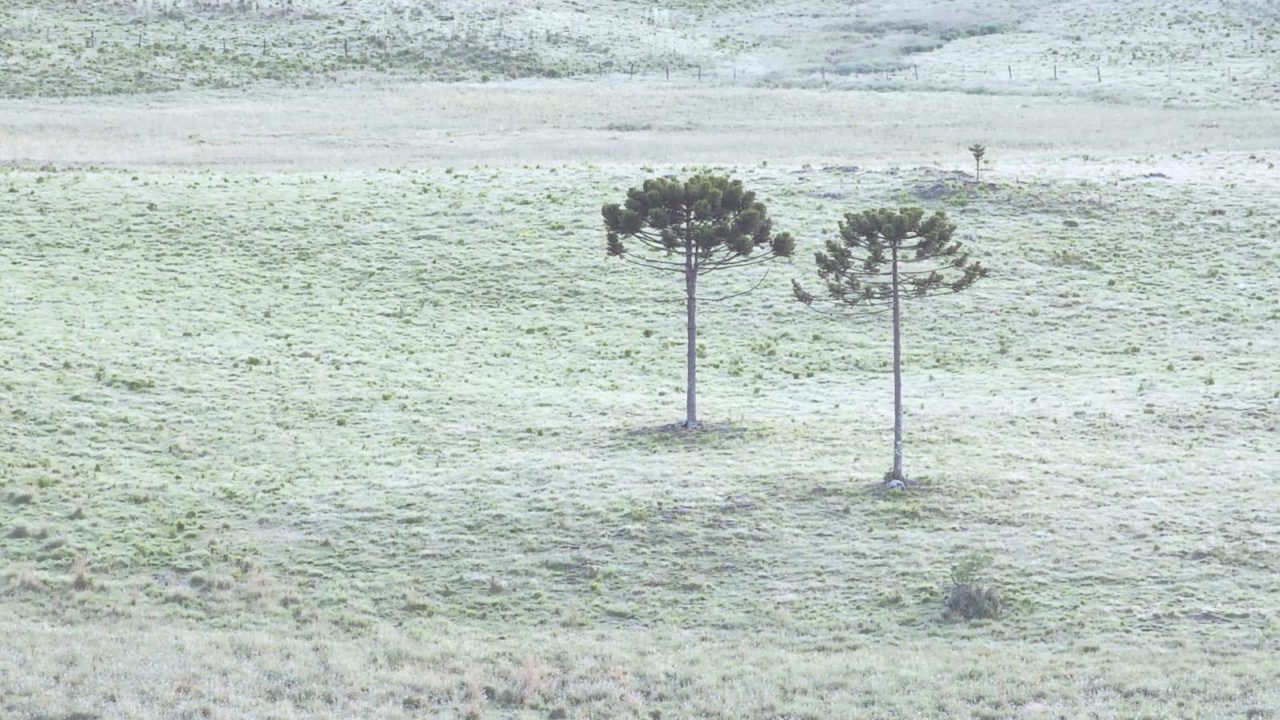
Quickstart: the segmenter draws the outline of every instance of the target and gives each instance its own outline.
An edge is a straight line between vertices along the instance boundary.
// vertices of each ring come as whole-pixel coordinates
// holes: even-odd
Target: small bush
[[[961,619],[965,620],[998,618],[1002,611],[1002,601],[998,592],[984,582],[983,574],[993,561],[991,555],[983,553],[970,553],[959,560],[953,567],[951,573],[952,585],[945,598],[943,618],[948,620]]]
[[[5,500],[9,503],[15,505],[28,505],[33,504],[36,498],[36,493],[34,489],[29,487],[22,487],[17,489],[8,491],[5,495]]]
[[[970,620],[996,618],[1001,614],[1002,606],[1001,599],[997,591],[990,587],[970,584],[956,584],[949,590],[945,602],[944,618],[949,620],[958,619]]]

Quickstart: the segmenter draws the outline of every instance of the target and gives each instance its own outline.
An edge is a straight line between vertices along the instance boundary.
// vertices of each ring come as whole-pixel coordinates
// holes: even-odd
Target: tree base
[[[906,490],[916,486],[918,482],[903,475],[895,475],[892,470],[885,473],[882,483],[882,487],[887,490],[896,491]]]
[[[633,434],[639,436],[658,437],[683,440],[691,442],[707,440],[714,438],[736,438],[745,437],[752,429],[732,424],[700,421],[690,428],[683,421],[659,426],[653,426],[636,429]]]

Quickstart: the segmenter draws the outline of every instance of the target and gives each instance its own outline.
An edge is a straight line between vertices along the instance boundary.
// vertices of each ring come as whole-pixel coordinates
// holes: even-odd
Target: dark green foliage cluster
[[[926,218],[921,208],[904,208],[900,210],[882,209],[847,214],[839,224],[840,238],[826,241],[826,252],[817,252],[816,259],[820,278],[824,280],[829,294],[835,300],[847,306],[890,306],[893,301],[893,284],[890,278],[896,257],[902,294],[909,297],[926,297],[932,295],[959,292],[987,274],[987,270],[962,251],[962,243],[953,239],[955,228],[940,211]],[[793,289],[798,299],[812,305],[814,297],[793,281]],[[902,265],[921,265],[920,269],[904,269]]]
[[[741,182],[725,176],[697,175],[683,182],[674,178],[647,179],[642,187],[629,190],[625,204],[604,204],[602,212],[607,232],[608,254],[660,269],[683,270],[684,264],[635,255],[624,243],[624,239],[636,240],[643,248],[667,254],[691,255],[695,269],[700,274],[729,267],[751,264],[791,255],[795,240],[787,233],[775,233],[765,206],[756,200],[755,193],[744,190]]]

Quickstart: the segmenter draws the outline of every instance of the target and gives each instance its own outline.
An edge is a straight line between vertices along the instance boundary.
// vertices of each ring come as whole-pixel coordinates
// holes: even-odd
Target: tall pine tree
[[[645,268],[680,273],[684,278],[687,324],[686,428],[698,427],[696,387],[697,285],[699,278],[713,272],[764,263],[791,254],[795,242],[788,233],[775,233],[765,205],[757,201],[755,193],[744,190],[741,182],[725,176],[698,175],[683,181],[673,178],[646,179],[642,187],[629,190],[624,204],[607,204],[601,209],[607,233],[607,254]]]
[[[847,214],[839,224],[839,239],[827,240],[826,251],[816,253],[818,275],[825,283],[828,296],[840,308],[876,312],[891,311],[893,340],[894,418],[893,466],[885,481],[896,486],[906,482],[902,467],[903,430],[901,354],[901,303],[906,298],[923,298],[962,291],[987,274],[987,270],[963,252],[961,242],[953,240],[955,228],[940,211],[926,218],[921,208],[904,208],[899,210],[881,209]],[[794,296],[807,305],[813,305],[815,298],[793,279]]]

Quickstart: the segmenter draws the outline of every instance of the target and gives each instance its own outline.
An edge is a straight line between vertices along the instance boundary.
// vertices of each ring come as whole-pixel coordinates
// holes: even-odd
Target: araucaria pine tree
[[[683,181],[673,178],[647,179],[641,188],[630,188],[624,204],[607,204],[601,209],[607,233],[607,254],[642,267],[682,274],[684,279],[687,322],[687,343],[686,428],[697,428],[696,385],[698,278],[713,272],[763,263],[790,255],[795,243],[788,233],[775,233],[765,206],[756,200],[755,193],[744,190],[741,182],[725,176],[698,175]]]
[[[962,250],[962,243],[952,240],[955,228],[940,211],[926,218],[921,208],[904,208],[900,210],[882,209],[847,215],[839,224],[839,239],[827,240],[826,251],[815,254],[819,277],[825,282],[827,293],[839,308],[865,310],[875,313],[890,311],[892,316],[894,401],[894,429],[893,466],[885,482],[896,485],[907,482],[902,469],[903,428],[901,354],[901,304],[905,298],[922,298],[962,291],[987,274],[987,270]],[[793,280],[794,293],[801,302],[811,306],[816,299]]]
[[[976,143],[968,148],[975,160],[975,182],[980,182],[981,174],[981,163],[986,151],[985,146],[979,143]]]

